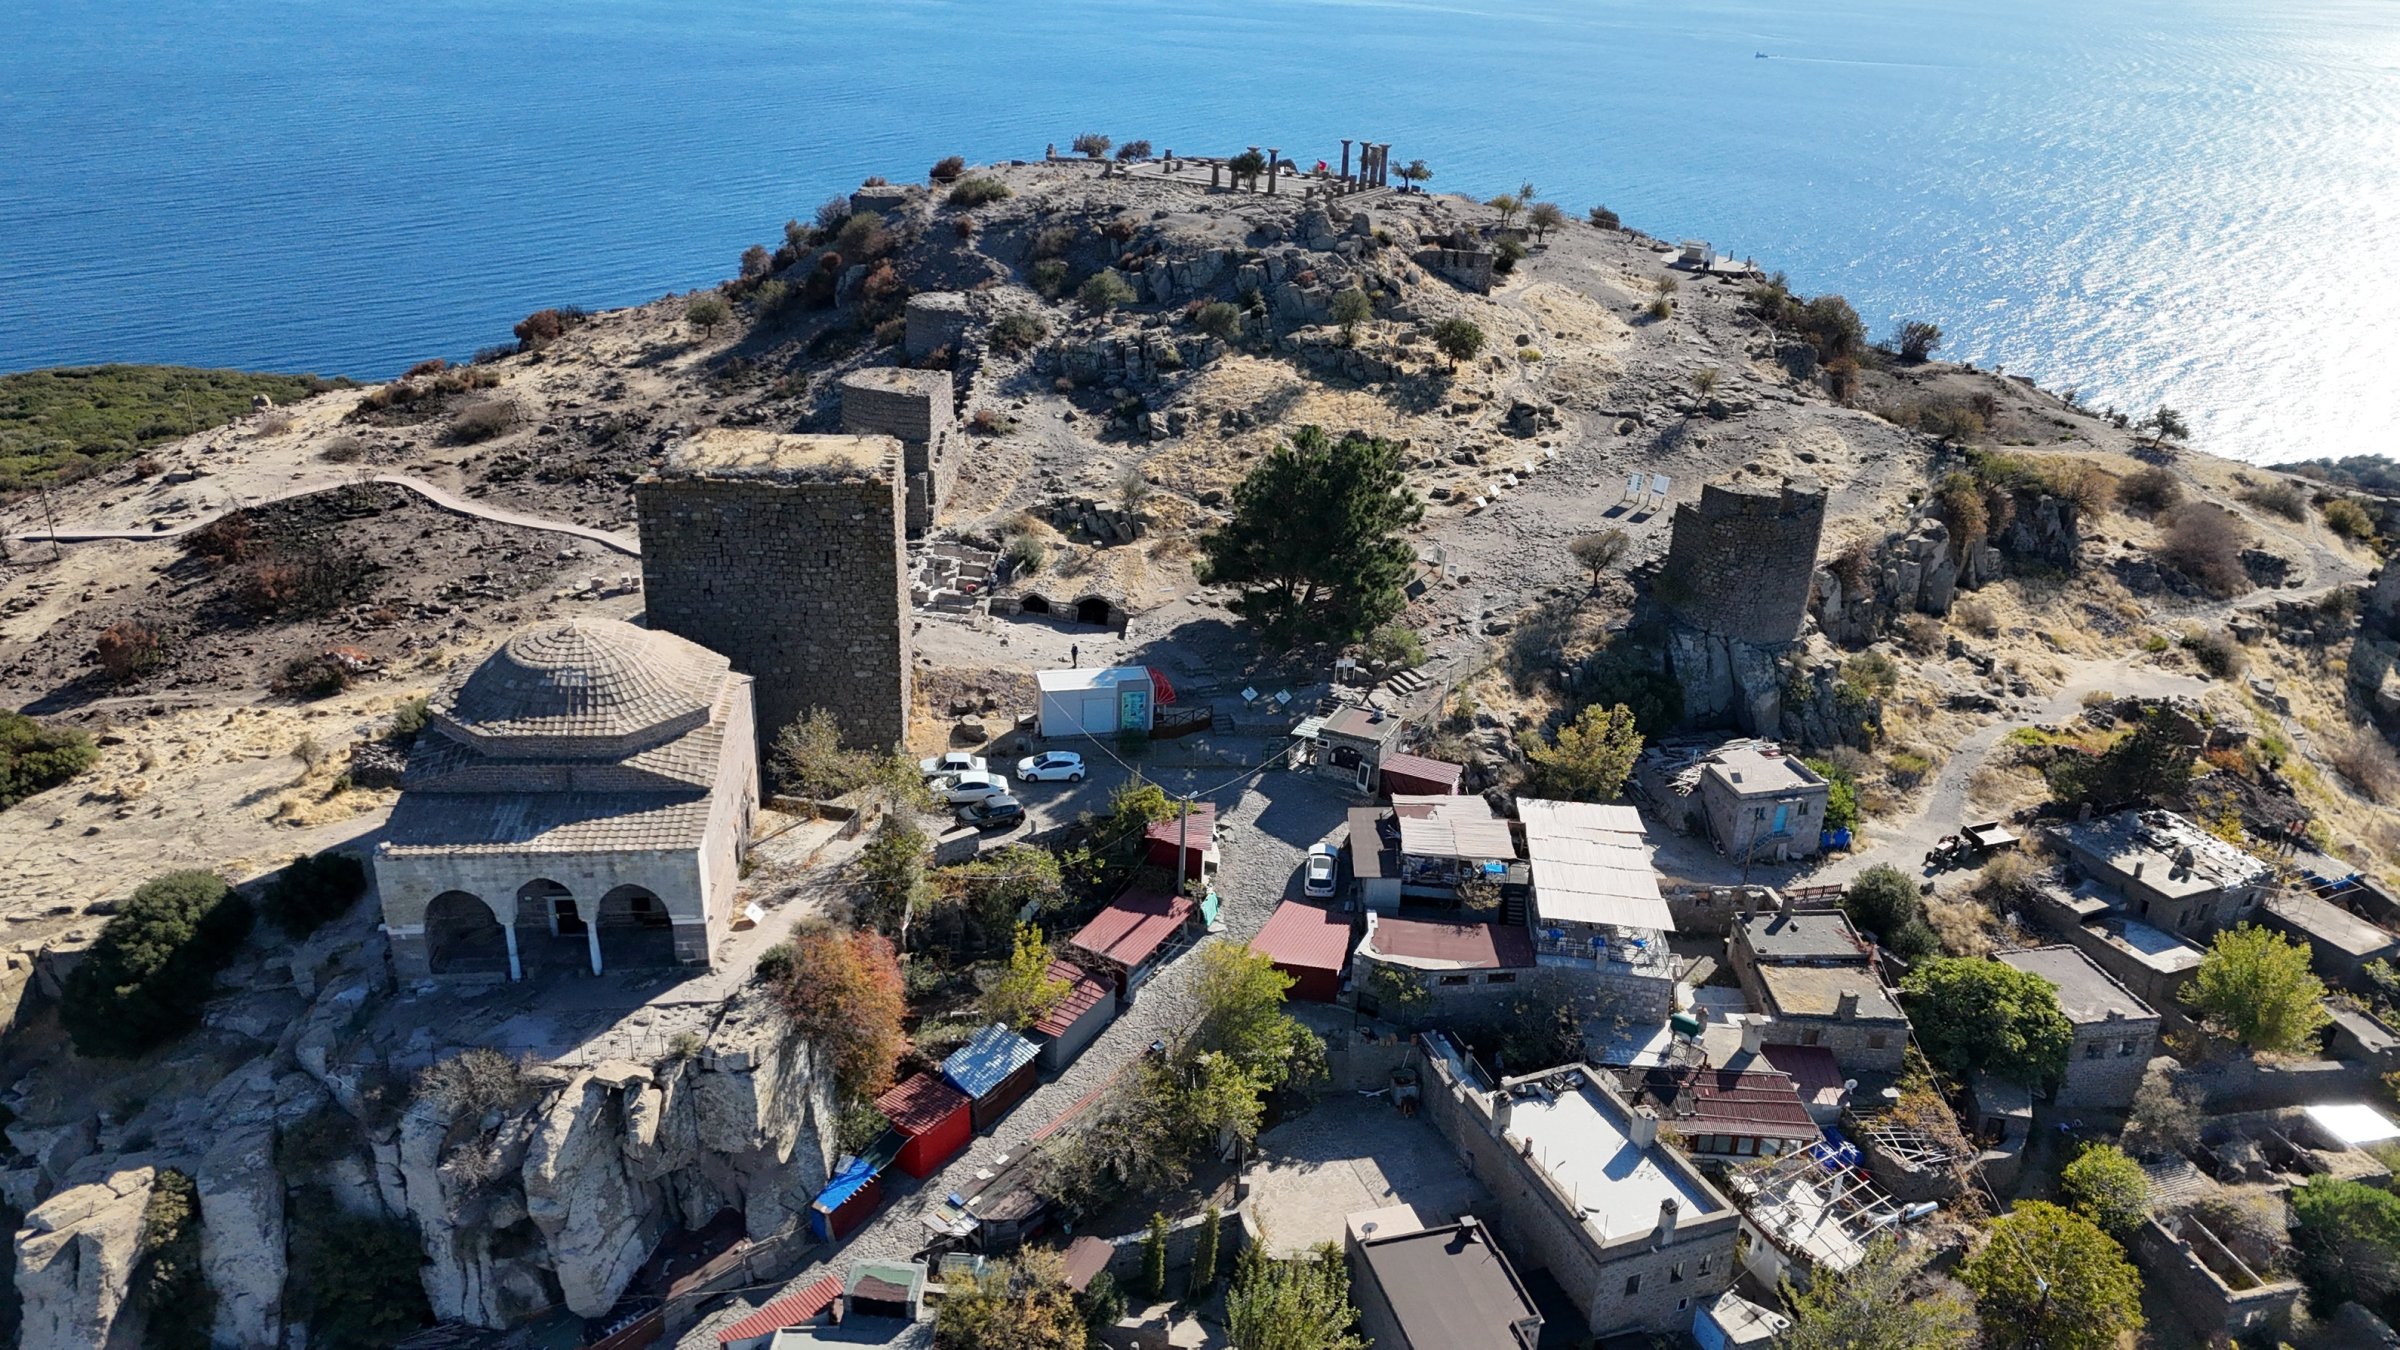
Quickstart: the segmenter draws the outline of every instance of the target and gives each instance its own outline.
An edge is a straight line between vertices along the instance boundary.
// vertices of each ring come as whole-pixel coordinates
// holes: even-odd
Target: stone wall
[[[2174,1229],[2156,1218],[2145,1221],[2131,1241],[2132,1256],[2155,1288],[2161,1289],[2186,1324],[2205,1334],[2247,1335],[2287,1317],[2297,1305],[2303,1286],[2290,1279],[2271,1280],[2237,1291],[2212,1272],[2199,1256],[2199,1247],[2210,1247],[2218,1260],[2225,1261],[2222,1244],[2193,1219],[2171,1219]]]
[[[933,526],[953,487],[965,442],[956,425],[953,379],[949,372],[882,367],[859,370],[841,381],[841,415],[844,434],[892,437],[901,443],[907,495],[905,522],[907,535],[917,537]]]
[[[1771,485],[1756,481],[1704,485],[1699,500],[1677,505],[1667,559],[1655,587],[1680,622],[1704,632],[1756,645],[1770,646],[1795,641],[1803,631],[1825,512],[1825,492],[1811,479]]]
[[[2074,1041],[2053,1102],[2061,1108],[2078,1109],[2121,1110],[2129,1108],[2157,1046],[2159,1023],[2156,1017],[2140,1018],[2114,1017],[2105,1021],[2080,1023],[2074,1027]]]
[[[803,476],[750,476],[668,468],[635,485],[648,621],[730,657],[734,668],[754,678],[758,739],[763,752],[781,728],[812,708],[826,708],[838,718],[847,744],[886,749],[906,740],[911,704],[912,652],[899,446],[886,440],[887,460],[873,477],[811,480]]]
[[[461,891],[481,899],[499,924],[514,931],[522,949],[521,962],[529,971],[538,964],[528,928],[551,931],[546,915],[530,924],[520,924],[519,890],[542,880],[565,887],[578,915],[599,939],[604,969],[615,929],[598,924],[602,898],[620,886],[640,886],[658,897],[675,923],[678,961],[706,962],[714,937],[725,932],[730,895],[711,897],[711,859],[688,848],[577,853],[475,851],[450,855],[376,853],[373,864],[395,971],[406,982],[433,976],[426,922],[428,904],[446,892]],[[505,970],[485,975],[505,979]]]
[[[928,292],[910,296],[906,302],[904,350],[912,360],[920,360],[945,347],[957,354],[964,340],[973,315],[967,297],[959,292]]]

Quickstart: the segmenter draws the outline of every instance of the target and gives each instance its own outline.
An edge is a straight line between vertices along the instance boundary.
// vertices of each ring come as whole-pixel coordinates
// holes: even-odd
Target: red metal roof
[[[1102,910],[1069,941],[1078,948],[1130,968],[1138,966],[1157,952],[1190,917],[1195,907],[1187,897],[1145,893],[1128,893]]]
[[[933,1130],[956,1111],[970,1103],[968,1098],[935,1074],[919,1073],[889,1090],[875,1101],[875,1107],[902,1135],[915,1136]]]
[[[1351,929],[1348,917],[1321,907],[1297,901],[1282,902],[1249,946],[1252,950],[1263,954],[1276,964],[1300,968],[1339,971],[1348,963]]]
[[[771,1302],[750,1315],[720,1330],[716,1336],[720,1344],[766,1336],[785,1328],[805,1325],[821,1314],[843,1293],[844,1283],[839,1275],[826,1275],[797,1294]]]
[[[1530,968],[1536,964],[1532,939],[1528,930],[1512,925],[1481,923],[1458,923],[1379,917],[1374,928],[1375,949],[1379,954],[1408,959],[1449,962],[1466,969],[1497,969]]]
[[[1836,1056],[1827,1047],[1792,1044],[1768,1044],[1763,1047],[1763,1057],[1777,1070],[1791,1077],[1803,1102],[1838,1100],[1844,1081]]]
[[[1671,1106],[1672,1119],[1688,1133],[1718,1133],[1801,1139],[1814,1138],[1819,1132],[1789,1076],[1777,1071],[1712,1068],[1661,1068],[1651,1069],[1644,1078],[1643,1091],[1653,1101]]]
[[[1186,839],[1188,849],[1206,849],[1212,845],[1216,809],[1212,803],[1195,803],[1191,807],[1187,824],[1180,815],[1149,825],[1145,833],[1146,839],[1173,847],[1180,837]]]
[[[1463,777],[1463,767],[1443,761],[1409,754],[1392,754],[1384,756],[1379,767],[1381,773],[1387,777],[1395,775],[1422,782],[1447,783],[1454,791]]]
[[[1033,1027],[1033,1033],[1054,1037],[1062,1035],[1100,1000],[1114,992],[1110,984],[1082,967],[1065,960],[1052,961],[1047,973],[1048,978],[1065,982],[1070,986],[1067,995],[1047,1012]]]

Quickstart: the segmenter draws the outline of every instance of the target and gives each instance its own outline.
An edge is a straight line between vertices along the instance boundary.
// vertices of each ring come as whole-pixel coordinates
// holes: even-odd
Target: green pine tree
[[[1232,520],[1201,539],[1206,581],[1246,588],[1235,608],[1276,640],[1288,641],[1307,626],[1313,635],[1341,641],[1357,638],[1398,614],[1407,603],[1403,589],[1416,562],[1415,552],[1400,534],[1423,517],[1423,504],[1408,484],[1399,448],[1385,441],[1352,433],[1336,442],[1319,427],[1306,426],[1257,465],[1234,491]]]

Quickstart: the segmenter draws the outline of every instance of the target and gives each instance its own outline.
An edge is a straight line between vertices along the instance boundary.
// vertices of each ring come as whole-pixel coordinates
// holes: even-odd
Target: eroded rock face
[[[128,1287],[139,1252],[144,1216],[155,1181],[155,1169],[144,1167],[114,1173],[105,1180],[65,1189],[31,1211],[17,1236],[15,1278],[22,1305],[20,1350],[87,1350],[108,1344],[126,1308]]]
[[[671,1217],[653,1183],[633,1177],[628,1166],[627,1092],[638,1094],[648,1086],[649,1072],[633,1065],[609,1064],[577,1078],[558,1094],[539,1119],[528,1146],[521,1173],[527,1213],[541,1232],[567,1307],[586,1318],[605,1314],[630,1282]]]
[[[218,1297],[213,1336],[220,1346],[272,1346],[280,1342],[282,1292],[286,1274],[285,1182],[275,1166],[275,1130],[271,1118],[243,1122],[222,1134],[195,1171],[202,1224],[202,1255],[208,1284]]]

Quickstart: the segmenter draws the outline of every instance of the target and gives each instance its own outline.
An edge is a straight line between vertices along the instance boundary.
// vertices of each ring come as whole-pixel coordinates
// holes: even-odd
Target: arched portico
[[[520,976],[510,932],[503,927],[489,905],[482,898],[470,892],[455,890],[436,895],[425,910],[424,929],[428,968],[435,975],[502,974],[513,980]]]
[[[598,935],[570,890],[562,884],[544,877],[526,883],[519,888],[512,930],[524,970],[540,971],[566,970],[581,967],[598,974],[603,969]]]
[[[645,886],[621,884],[602,897],[597,910],[597,942],[606,966],[615,969],[663,967],[677,965],[673,921],[664,901]]]

